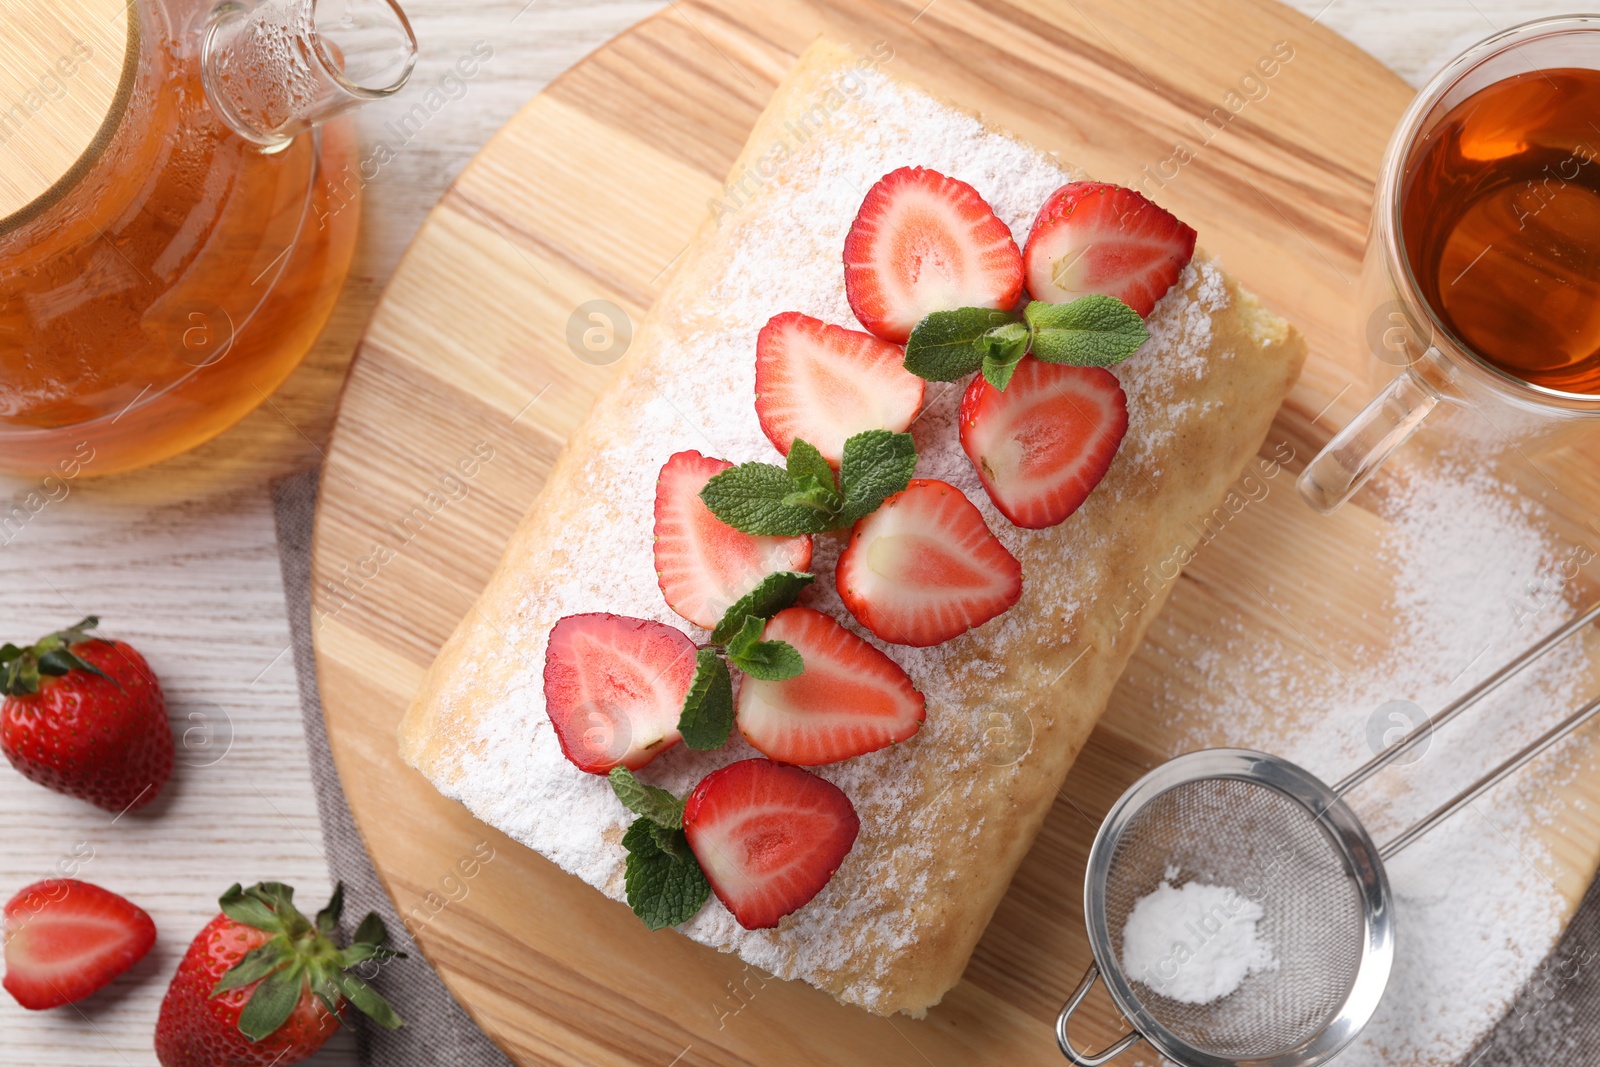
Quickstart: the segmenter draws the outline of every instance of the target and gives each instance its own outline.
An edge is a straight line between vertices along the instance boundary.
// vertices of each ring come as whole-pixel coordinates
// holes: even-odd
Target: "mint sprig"
[[[792,444],[786,467],[750,462],[726,470],[711,478],[701,492],[701,500],[723,522],[749,535],[792,537],[846,528],[878,507],[889,496],[906,488],[914,471],[917,456],[912,435],[876,429],[852,436],[845,443],[838,480],[817,449],[799,438]]]
[[[711,634],[710,641],[716,644],[725,644],[743,627],[746,617],[768,618],[794,604],[803,589],[815,580],[815,575],[802,572],[779,571],[768,574],[758,586],[731,606]]]
[[[1028,325],[1022,322],[1012,322],[993,329],[982,336],[976,344],[984,353],[981,366],[983,377],[998,389],[1003,391],[1009,383],[1016,366],[1028,351],[1031,335]]]
[[[730,674],[727,666],[715,649],[703,648],[697,651],[697,667],[679,719],[678,729],[689,748],[702,751],[718,750],[728,741],[734,721],[734,709]],[[630,810],[640,811],[630,804]]]
[[[710,895],[711,889],[688,843],[682,828],[683,802],[668,791],[641,783],[627,768],[617,766],[608,774],[614,792],[625,807],[639,816],[625,833],[622,842],[627,852],[624,883],[629,906],[651,930],[678,925],[695,917]]]
[[[1129,358],[1148,340],[1148,331],[1138,313],[1119,299],[1094,293],[1060,305],[1034,301],[1021,314],[982,308],[966,308],[930,313],[913,329],[905,349],[904,368],[929,381],[955,381],[979,370],[996,389],[1005,390],[1018,362],[1029,352],[1044,362],[1082,366],[1112,366]]]
[[[662,832],[659,826],[645,816],[634,821],[624,835],[623,845],[628,852],[624,883],[629,906],[649,929],[657,930],[687,922],[699,912],[710,895],[710,887],[681,830]]]
[[[742,672],[758,680],[780,681],[799,676],[804,670],[804,662],[798,650],[786,642],[760,640],[766,621],[755,617],[747,617],[741,629],[729,642],[727,648],[729,661]]]

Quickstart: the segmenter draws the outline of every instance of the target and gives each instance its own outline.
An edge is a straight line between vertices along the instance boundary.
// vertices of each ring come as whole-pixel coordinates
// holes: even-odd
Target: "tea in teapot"
[[[0,470],[42,474],[75,456],[85,474],[109,473],[154,462],[205,442],[259,405],[301,361],[331,313],[352,257],[359,214],[353,133],[345,112],[399,90],[415,61],[415,39],[401,9],[386,0],[20,0],[0,8]]]

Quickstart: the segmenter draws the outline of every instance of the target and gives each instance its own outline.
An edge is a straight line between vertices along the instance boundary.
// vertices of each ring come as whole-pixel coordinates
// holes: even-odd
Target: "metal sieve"
[[[1333,788],[1298,766],[1276,756],[1236,749],[1204,750],[1169,760],[1133,785],[1110,810],[1091,847],[1085,881],[1085,915],[1094,962],[1058,1016],[1056,1031],[1061,1050],[1078,1067],[1099,1067],[1143,1041],[1182,1067],[1308,1067],[1332,1058],[1356,1038],[1374,1014],[1386,987],[1394,954],[1394,913],[1384,862],[1599,713],[1598,697],[1379,849],[1342,797],[1600,615],[1599,602],[1467,692]],[[1224,885],[1263,909],[1257,932],[1274,947],[1278,969],[1248,975],[1236,991],[1206,1005],[1189,1004],[1161,994],[1162,974],[1129,974],[1123,966],[1123,929],[1136,902],[1165,882]],[[1080,1051],[1068,1037],[1071,1018],[1100,979],[1132,1031],[1099,1052]],[[1202,941],[1215,931],[1190,927],[1184,938]],[[1183,966],[1174,944],[1173,966]]]

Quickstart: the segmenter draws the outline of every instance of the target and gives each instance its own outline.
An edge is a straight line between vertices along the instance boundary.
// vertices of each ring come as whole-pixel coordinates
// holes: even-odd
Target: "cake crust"
[[[1023,597],[1009,613],[933,650],[886,646],[855,626],[831,586],[841,535],[817,538],[816,582],[802,601],[833,615],[892,656],[928,696],[926,727],[909,742],[818,771],[849,793],[863,820],[859,842],[824,892],[773,931],[742,931],[714,900],[681,931],[782,977],[799,978],[876,1013],[922,1014],[955,984],[1135,648],[1194,550],[1199,526],[1258,450],[1304,359],[1304,342],[1200,252],[1150,318],[1151,342],[1116,372],[1129,396],[1130,432],[1102,485],[1067,523],[1044,532],[1013,529],[991,506],[955,438],[956,389],[929,383],[927,408],[913,428],[921,458],[917,476],[941,478],[960,487],[1023,566]],[[620,375],[567,445],[491,580],[430,669],[399,730],[400,754],[446,794],[614,898],[623,899],[621,835],[629,818],[606,784],[559,759],[539,685],[546,633],[562,614],[605,610],[657,619],[705,636],[667,610],[654,583],[648,504],[657,471],[669,452],[691,447],[736,462],[778,458],[756,424],[751,395],[755,333],[771,314],[795,309],[852,328],[837,253],[866,184],[899,165],[927,165],[975,184],[1021,241],[1032,213],[1054,187],[1078,176],[1039,151],[887,75],[882,63],[820,41],[801,57],[758,122],[722,196],[641,328]],[[738,739],[721,753],[667,752],[639,774],[682,795],[710,769],[755,754]]]

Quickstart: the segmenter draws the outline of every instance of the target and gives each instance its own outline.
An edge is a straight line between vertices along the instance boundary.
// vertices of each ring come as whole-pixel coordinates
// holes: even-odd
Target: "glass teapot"
[[[0,469],[22,474],[104,474],[148,464],[193,447],[227,428],[267,398],[303,358],[332,311],[354,251],[361,180],[347,111],[397,91],[411,74],[417,43],[403,11],[390,0],[8,0],[0,10]]]

